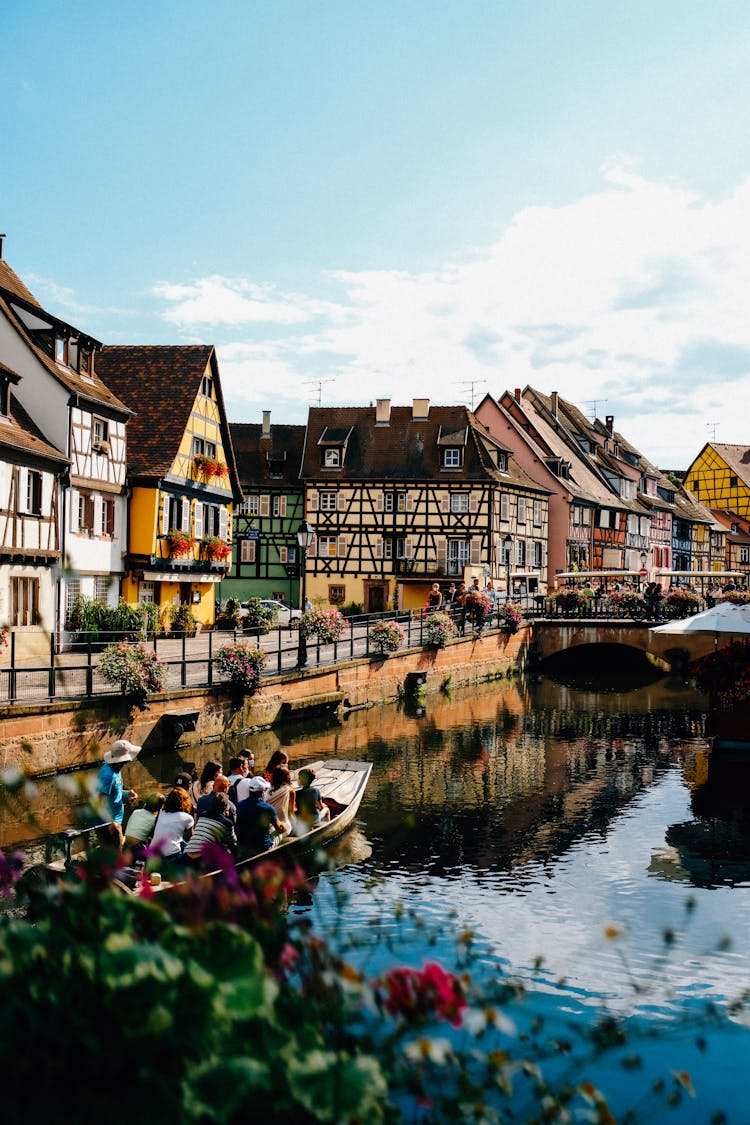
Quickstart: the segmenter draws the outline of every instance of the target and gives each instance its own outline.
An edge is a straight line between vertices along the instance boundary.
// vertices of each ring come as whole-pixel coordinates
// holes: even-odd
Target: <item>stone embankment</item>
[[[254,696],[238,701],[216,688],[193,687],[148,697],[143,708],[134,708],[120,695],[103,696],[82,700],[0,708],[0,769],[20,768],[34,776],[86,766],[100,760],[110,741],[121,736],[145,747],[143,753],[235,736],[245,731],[268,728],[315,711],[344,711],[394,700],[417,691],[429,693],[505,675],[524,664],[532,634],[528,625],[513,636],[504,631],[491,631],[451,641],[444,649],[409,649],[381,658],[370,656],[304,671],[263,678],[262,687]]]

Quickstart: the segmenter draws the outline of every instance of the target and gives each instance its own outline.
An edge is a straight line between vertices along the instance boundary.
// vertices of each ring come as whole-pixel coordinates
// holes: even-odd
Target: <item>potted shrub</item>
[[[299,628],[304,638],[316,636],[321,644],[338,642],[348,629],[348,623],[336,606],[329,608],[314,608],[304,613],[300,618]]]
[[[262,600],[258,598],[250,598],[242,607],[245,612],[243,617],[244,625],[247,630],[262,633],[269,633],[276,621],[277,614],[274,609],[263,604]]]
[[[267,660],[267,654],[262,650],[242,643],[223,646],[214,657],[214,663],[218,671],[229,680],[230,687],[242,695],[253,694],[259,686],[261,674]]]
[[[405,644],[405,634],[402,628],[393,620],[381,620],[374,623],[369,630],[369,645],[384,655],[389,652],[396,652]]]
[[[123,642],[110,646],[104,650],[97,666],[99,672],[107,682],[117,685],[124,695],[142,699],[149,693],[162,691],[166,681],[167,666],[159,662],[155,653],[141,644],[128,644]]]
[[[184,635],[189,636],[194,636],[197,631],[198,623],[190,608],[187,604],[180,604],[168,607],[166,615],[170,634],[178,636]]]
[[[219,629],[242,629],[243,619],[240,610],[240,605],[237,599],[229,597],[224,604],[219,606],[216,620],[216,624]]]
[[[166,537],[169,553],[172,558],[179,558],[186,557],[191,555],[195,546],[196,541],[190,534],[179,529],[173,528],[168,531]]]
[[[429,646],[437,648],[445,647],[448,640],[454,638],[457,634],[457,629],[450,615],[444,612],[432,613],[425,618],[426,642]]]

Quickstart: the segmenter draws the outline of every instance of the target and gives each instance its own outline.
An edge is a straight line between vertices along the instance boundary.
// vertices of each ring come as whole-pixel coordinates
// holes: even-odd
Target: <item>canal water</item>
[[[347,957],[372,976],[395,964],[421,965],[426,958],[453,964],[470,930],[478,979],[501,973],[526,985],[523,1019],[543,1016],[554,1033],[579,1034],[604,1012],[627,1018],[636,1044],[646,1044],[644,1069],[635,1076],[606,1053],[593,1073],[621,1111],[660,1073],[689,1070],[698,1096],[684,1100],[676,1115],[680,1121],[707,1122],[720,1111],[732,1122],[750,1122],[742,1069],[750,1044],[742,998],[750,982],[747,936],[750,928],[750,766],[711,757],[703,732],[705,699],[679,679],[605,681],[594,676],[564,683],[545,679],[505,680],[352,713],[341,723],[323,720],[247,737],[232,745],[202,745],[188,759],[172,754],[135,762],[124,778],[142,793],[169,784],[179,770],[249,745],[260,763],[281,746],[295,764],[330,757],[371,760],[375,768],[354,829],[332,849],[336,867],[320,877],[315,895],[292,908],[344,944]],[[39,781],[35,798],[38,820],[31,827],[18,808],[4,807],[0,815],[0,840],[5,846],[69,824],[84,775]]]

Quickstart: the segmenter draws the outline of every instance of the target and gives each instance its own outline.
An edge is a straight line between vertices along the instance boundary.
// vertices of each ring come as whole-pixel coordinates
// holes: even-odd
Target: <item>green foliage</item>
[[[268,633],[275,624],[277,619],[277,612],[270,607],[263,605],[262,600],[258,598],[251,598],[243,604],[243,608],[246,612],[243,619],[246,628],[259,630],[264,633]]]
[[[360,615],[364,613],[364,607],[362,603],[352,601],[348,603],[343,604],[338,607],[344,617],[350,617]]]
[[[185,633],[189,635],[194,635],[197,628],[197,621],[188,604],[183,603],[167,607],[165,615],[170,633]]]
[[[267,655],[262,649],[254,648],[247,644],[224,645],[214,657],[214,663],[220,673],[227,677],[233,687],[245,694],[254,694],[260,683],[261,673],[267,662]]]
[[[65,629],[75,634],[75,640],[79,642],[90,641],[94,643],[131,639],[135,640],[144,639],[158,630],[158,608],[152,603],[146,603],[135,606],[131,606],[121,598],[116,606],[110,606],[94,599],[79,595],[74,601],[66,617]]]
[[[167,666],[159,662],[155,653],[141,644],[118,643],[105,649],[98,664],[98,671],[107,682],[118,686],[124,695],[143,698],[149,693],[162,691],[166,681]]]
[[[405,632],[394,620],[381,620],[372,624],[369,630],[369,636],[370,646],[382,653],[398,651],[405,644]]]

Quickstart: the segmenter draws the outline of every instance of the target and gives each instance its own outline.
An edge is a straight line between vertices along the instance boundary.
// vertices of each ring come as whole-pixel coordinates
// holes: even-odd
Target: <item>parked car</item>
[[[265,608],[277,614],[272,627],[281,628],[297,627],[301,613],[299,609],[291,608],[282,602],[272,599],[260,599],[261,605]],[[248,601],[240,603],[240,614],[243,618],[248,616]]]

